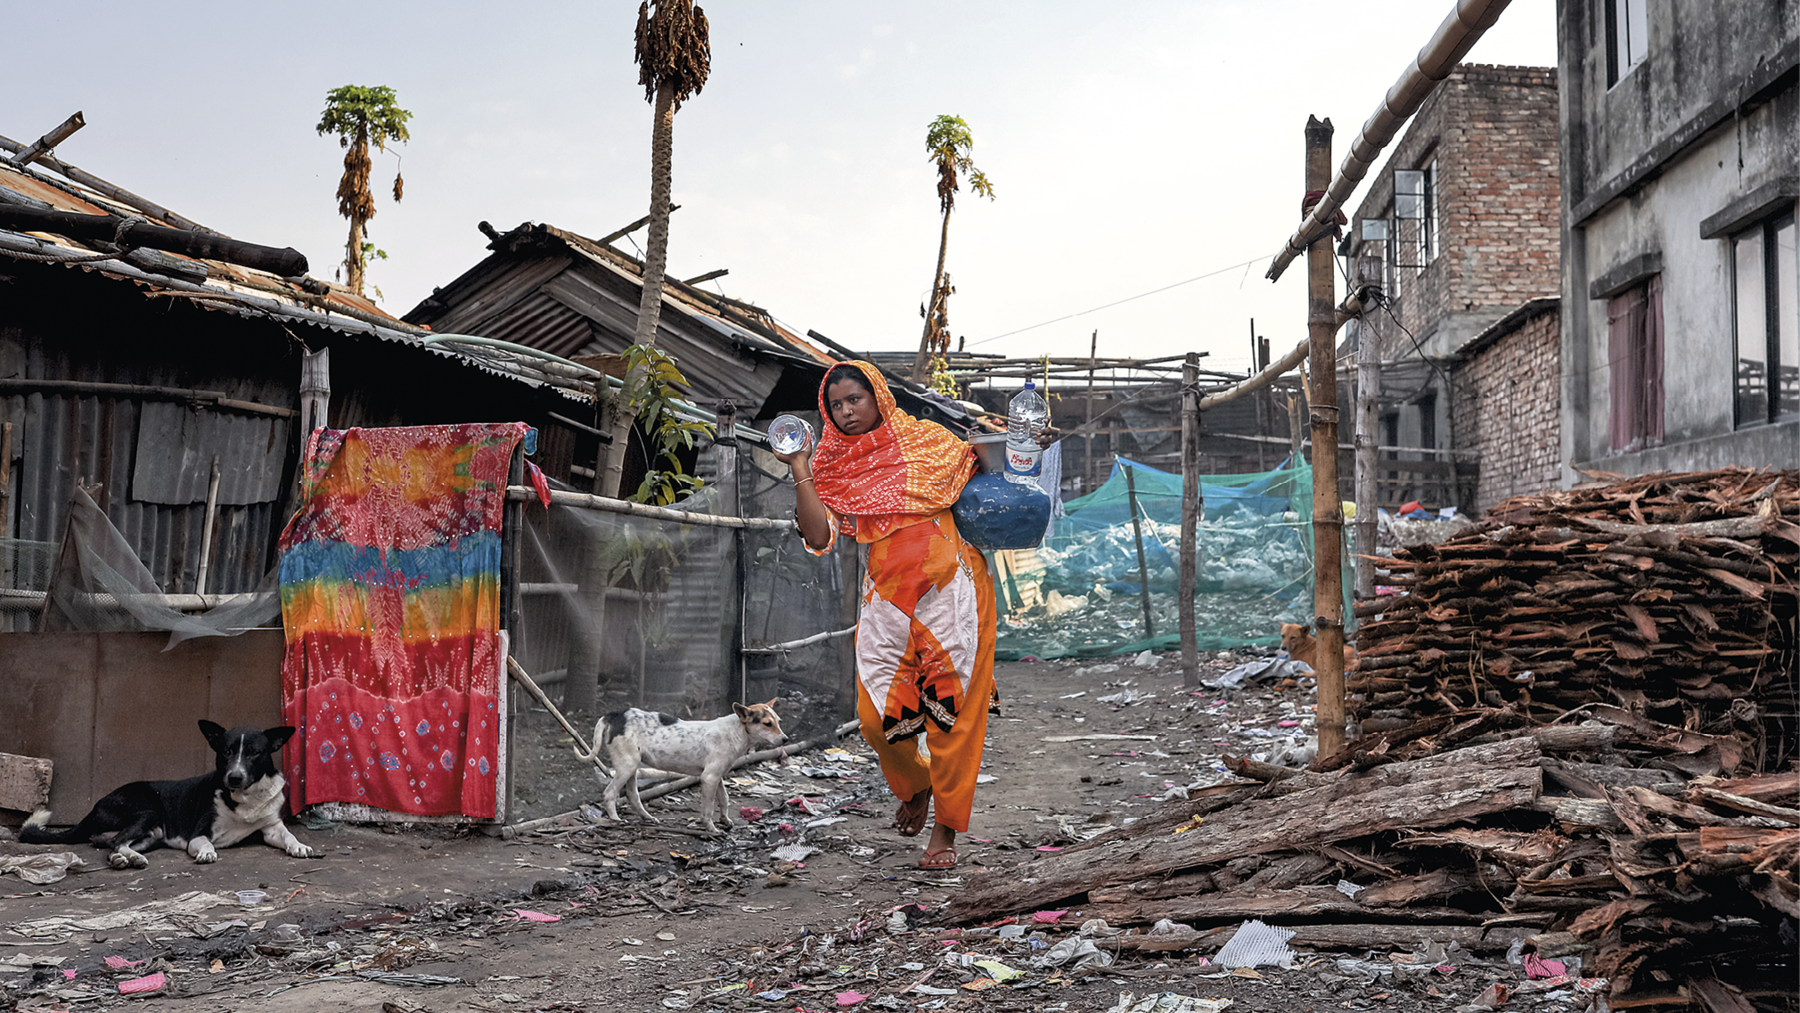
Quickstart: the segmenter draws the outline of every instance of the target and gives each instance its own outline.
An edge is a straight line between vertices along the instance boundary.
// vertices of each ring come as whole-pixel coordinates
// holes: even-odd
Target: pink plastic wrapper
[[[107,956],[104,962],[110,968],[118,970],[139,966],[146,962],[139,960],[137,961],[129,960],[120,956]]]
[[[1031,916],[1034,923],[1055,925],[1069,911],[1065,910],[1045,910],[1036,912]]]
[[[513,909],[514,920],[537,922],[544,923],[561,921],[561,916],[548,914],[536,911],[523,909]]]
[[[121,994],[131,994],[152,992],[160,990],[166,986],[167,980],[163,973],[159,972],[147,976],[120,982],[118,987]]]
[[[762,808],[749,806],[740,807],[739,816],[747,822],[758,822],[764,815],[764,811]]]
[[[836,1004],[841,1007],[853,1006],[866,1000],[868,996],[855,991],[845,991],[837,994],[836,999]]]

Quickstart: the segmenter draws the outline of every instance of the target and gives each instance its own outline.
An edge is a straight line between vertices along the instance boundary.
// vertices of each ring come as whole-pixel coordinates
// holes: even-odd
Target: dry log
[[[1473,758],[1484,751],[1521,748],[1516,742],[1450,752],[1422,760],[1390,765],[1368,774],[1306,775],[1299,777],[1330,777],[1330,781],[1277,798],[1252,800],[1215,813],[1201,825],[1179,834],[1116,841],[1080,852],[1049,855],[1021,867],[975,874],[950,906],[953,918],[965,922],[1047,905],[1098,888],[1256,854],[1311,848],[1390,830],[1441,826],[1489,813],[1530,806],[1542,789],[1534,742],[1525,741],[1531,755],[1530,765],[1485,765]]]
[[[1364,907],[1375,908],[1408,906],[1423,900],[1445,899],[1483,888],[1477,876],[1446,869],[1439,869],[1414,876],[1375,884],[1369,887],[1358,899]]]
[[[1196,895],[1110,904],[1086,904],[1083,909],[1084,916],[1104,919],[1115,925],[1146,923],[1165,918],[1183,922],[1216,923],[1222,921],[1241,921],[1248,918],[1270,919],[1315,918],[1322,916],[1365,918],[1371,914],[1370,909],[1346,896],[1334,887],[1320,885],[1273,891],[1223,891]],[[1455,908],[1407,908],[1404,915],[1413,920],[1471,921],[1469,913]],[[1392,917],[1399,912],[1386,912]]]
[[[1711,788],[1698,787],[1690,790],[1687,795],[1690,801],[1704,801],[1754,815],[1767,817],[1800,826],[1800,810],[1781,807]]]
[[[1528,924],[1487,927],[1459,924],[1406,924],[1359,923],[1353,924],[1284,925],[1296,933],[1288,945],[1325,951],[1404,950],[1421,951],[1431,943],[1456,944],[1476,953],[1506,951],[1514,940],[1530,933]],[[1237,930],[1237,926],[1228,926],[1201,934],[1196,948],[1221,947]]]

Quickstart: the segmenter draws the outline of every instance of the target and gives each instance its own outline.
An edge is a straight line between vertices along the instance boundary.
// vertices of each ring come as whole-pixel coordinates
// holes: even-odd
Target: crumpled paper
[[[0,874],[15,873],[26,882],[36,885],[47,885],[60,881],[70,872],[91,872],[96,868],[74,852],[55,852],[24,855],[0,856]]]
[[[204,938],[212,932],[200,913],[221,906],[238,907],[235,896],[191,891],[170,899],[150,902],[102,914],[81,918],[55,916],[14,923],[4,926],[15,934],[38,938],[65,936],[80,932],[129,928],[134,932],[157,933],[179,932]]]

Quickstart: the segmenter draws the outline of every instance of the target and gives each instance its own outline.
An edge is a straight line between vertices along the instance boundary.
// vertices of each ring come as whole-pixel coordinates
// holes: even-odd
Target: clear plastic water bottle
[[[1036,440],[1047,421],[1049,413],[1047,402],[1036,389],[1033,381],[1027,381],[1022,391],[1013,397],[1009,405],[1007,448],[1005,476],[1009,481],[1024,485],[1036,486],[1040,475],[1042,450]]]
[[[783,414],[774,419],[770,425],[767,434],[771,448],[777,453],[786,454],[809,449],[813,444],[815,435],[811,426],[806,420],[791,414]]]

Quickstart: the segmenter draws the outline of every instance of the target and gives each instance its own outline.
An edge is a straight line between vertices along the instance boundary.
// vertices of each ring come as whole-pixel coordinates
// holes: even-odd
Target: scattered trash
[[[557,922],[562,920],[561,916],[525,909],[512,909],[513,917],[509,920],[543,923]]]
[[[118,991],[122,994],[135,994],[152,992],[161,990],[167,985],[165,973],[158,972],[147,976],[123,981],[118,984]]]
[[[141,960],[134,961],[118,956],[109,956],[105,958],[104,963],[110,968],[116,970],[121,970],[142,965],[146,962]]]
[[[1243,924],[1213,959],[1215,964],[1229,968],[1253,968],[1261,966],[1292,966],[1296,955],[1286,944],[1296,933],[1292,930],[1270,926],[1258,919],[1251,919]]]
[[[254,907],[262,902],[267,896],[265,891],[258,889],[237,890],[236,896],[240,905],[247,908]]]
[[[977,784],[985,784],[992,783],[998,780],[997,776],[989,774],[978,774],[977,779]]]
[[[749,806],[740,807],[739,814],[744,821],[753,823],[761,820],[765,814],[765,810],[761,808]]]
[[[1170,992],[1148,994],[1140,999],[1129,993],[1120,993],[1118,1003],[1105,1013],[1217,1013],[1233,1005],[1233,1000],[1227,998],[1215,999],[1202,999]]]
[[[836,1004],[841,1007],[854,1006],[868,999],[867,995],[854,991],[837,992],[836,999]]]
[[[782,846],[771,851],[771,856],[777,860],[793,863],[802,862],[811,855],[821,853],[822,849],[808,845],[795,843]]]
[[[1074,969],[1103,968],[1113,965],[1114,959],[1113,953],[1099,950],[1089,938],[1076,935],[1067,938],[1050,947],[1046,952],[1032,959],[1033,967],[1052,967],[1070,964]]]
[[[1493,982],[1471,1004],[1479,1008],[1492,1009],[1497,1009],[1504,1005],[1509,997],[1510,993],[1508,986],[1500,982]]]
[[[1035,912],[1032,916],[1032,922],[1040,924],[1056,925],[1061,918],[1069,912],[1065,910],[1043,910]]]
[[[1146,649],[1138,654],[1131,663],[1136,667],[1144,668],[1149,667],[1154,667],[1157,663],[1157,659],[1154,651]]]
[[[18,875],[23,881],[36,885],[48,885],[60,881],[70,872],[90,872],[95,868],[73,851],[37,854],[0,856],[0,875],[10,872]]]
[[[1535,979],[1550,978],[1566,975],[1568,970],[1567,966],[1560,960],[1546,960],[1541,958],[1535,953],[1523,955],[1523,966],[1527,979]]]
[[[1353,901],[1358,900],[1368,888],[1341,878],[1336,885],[1336,890]]]

